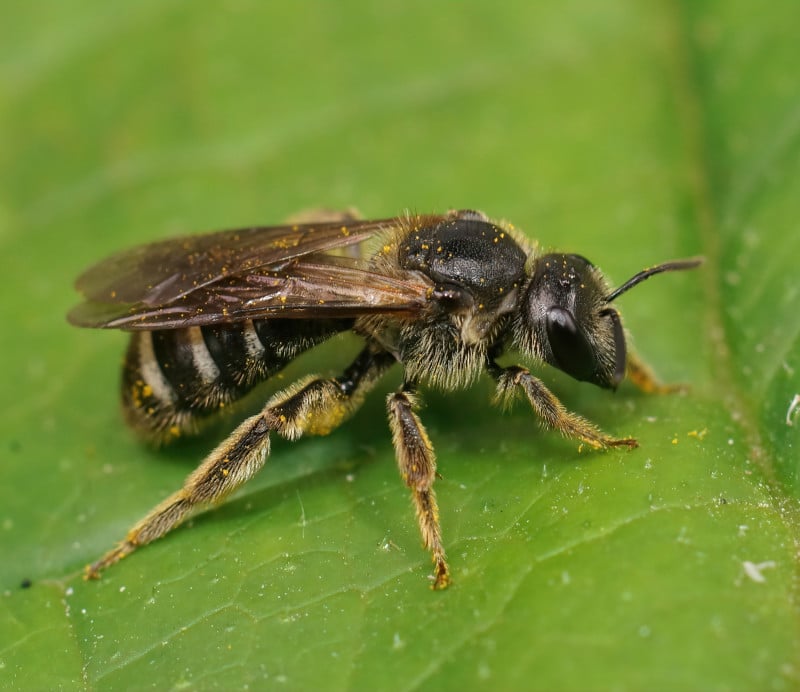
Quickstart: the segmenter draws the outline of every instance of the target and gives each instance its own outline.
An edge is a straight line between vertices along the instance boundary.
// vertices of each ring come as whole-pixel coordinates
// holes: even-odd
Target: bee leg
[[[328,434],[360,405],[365,394],[395,361],[393,356],[382,352],[374,353],[367,347],[341,377],[333,379],[309,378],[275,395],[260,413],[247,419],[188,476],[182,488],[158,505],[132,528],[124,541],[86,569],[86,578],[97,578],[100,572],[131,553],[136,549],[161,537],[181,523],[189,513],[201,506],[217,503],[248,480],[264,465],[270,450],[269,433],[273,431],[290,440],[296,439],[304,433],[321,435]]]
[[[546,425],[567,437],[579,439],[595,448],[617,446],[638,447],[637,440],[630,438],[615,439],[607,435],[586,419],[567,410],[554,394],[537,378],[526,369],[518,366],[503,368],[493,363],[489,366],[489,372],[498,382],[495,399],[502,402],[510,402],[518,387],[524,391],[533,409]]]
[[[626,368],[626,376],[639,390],[645,393],[665,394],[670,393],[682,392],[688,389],[687,385],[681,384],[665,384],[661,382],[649,366],[635,354],[629,352],[627,357]]]
[[[168,497],[153,509],[130,530],[124,540],[100,559],[86,568],[85,578],[97,578],[100,572],[130,554],[137,548],[159,538],[180,524],[195,507],[217,501],[251,478],[264,464],[269,452],[269,431],[276,427],[271,417],[261,414],[247,419],[220,445],[213,451],[197,469],[188,476],[182,489]]]
[[[390,395],[387,400],[390,427],[401,477],[411,490],[417,518],[424,546],[430,551],[435,568],[432,588],[436,590],[447,588],[450,582],[449,570],[442,542],[438,508],[433,486],[436,475],[435,456],[428,436],[419,418],[414,411],[418,403],[411,386],[405,384],[402,390]]]

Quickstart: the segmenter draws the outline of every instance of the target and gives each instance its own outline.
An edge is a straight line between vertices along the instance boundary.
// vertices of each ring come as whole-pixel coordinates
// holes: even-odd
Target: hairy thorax
[[[494,344],[504,339],[509,328],[510,319],[526,276],[525,268],[529,250],[510,227],[492,223],[480,212],[463,211],[444,222],[431,224],[423,217],[410,217],[373,261],[386,273],[392,267],[419,272],[427,277],[433,285],[428,308],[409,320],[385,315],[360,320],[357,328],[396,356],[405,367],[407,379],[447,390],[469,386],[478,377]]]

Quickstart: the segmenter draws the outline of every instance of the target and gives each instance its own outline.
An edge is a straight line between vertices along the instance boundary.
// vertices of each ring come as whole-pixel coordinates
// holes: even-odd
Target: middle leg
[[[450,582],[449,570],[442,541],[438,507],[433,487],[436,474],[435,455],[426,431],[419,418],[414,411],[418,404],[411,385],[406,384],[400,391],[390,395],[387,400],[389,419],[399,470],[404,481],[411,490],[417,518],[424,545],[430,552],[435,566],[432,588],[437,590],[446,589]]]

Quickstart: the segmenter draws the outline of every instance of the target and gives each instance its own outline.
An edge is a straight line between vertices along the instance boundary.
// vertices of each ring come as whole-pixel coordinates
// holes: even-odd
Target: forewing
[[[279,268],[283,263],[309,254],[357,244],[372,236],[380,229],[396,227],[400,220],[395,219],[258,227],[176,238],[138,247],[115,254],[87,270],[76,282],[77,289],[92,303],[106,304],[109,316],[114,314],[114,304],[126,307],[132,305],[163,306],[229,277],[244,276],[264,267]]]
[[[269,318],[352,317],[373,313],[396,313],[412,315],[422,311],[429,299],[434,286],[429,278],[417,271],[395,272],[389,275],[365,268],[361,260],[321,255],[290,262],[279,271],[262,270],[225,279],[198,289],[166,305],[154,307],[142,304],[127,305],[123,314],[118,305],[88,302],[78,307],[69,317],[85,326],[125,329],[168,329]]]

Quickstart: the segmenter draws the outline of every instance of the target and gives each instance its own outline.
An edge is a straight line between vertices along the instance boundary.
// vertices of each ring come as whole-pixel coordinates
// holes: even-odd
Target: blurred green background
[[[115,2],[75,1],[7,4],[0,13],[0,319],[0,451],[0,686],[8,689],[277,688],[285,690],[796,689],[798,681],[797,541],[797,445],[800,420],[788,411],[799,382],[800,120],[796,33],[800,12],[796,2],[774,2],[757,11],[745,0],[691,2],[405,3]],[[423,416],[439,455],[438,491],[454,583],[444,594],[427,589],[430,567],[393,457],[382,397],[400,378],[395,372],[354,419],[329,437],[274,443],[272,459],[260,476],[226,504],[120,564],[97,583],[83,583],[80,572],[183,478],[236,420],[199,440],[158,452],[141,444],[124,428],[118,408],[118,373],[126,336],[70,328],[63,315],[77,299],[70,285],[83,268],[114,250],[180,233],[278,222],[303,208],[354,206],[367,216],[473,207],[512,221],[543,246],[584,253],[618,282],[649,263],[705,254],[703,270],[654,279],[618,301],[638,349],[666,380],[692,383],[688,396],[646,397],[626,384],[614,395],[541,369],[542,376],[567,404],[613,434],[639,437],[639,450],[590,453],[537,427],[525,405],[505,415],[489,406],[490,382],[450,395],[426,392]],[[359,348],[345,338],[322,348],[271,387],[306,371],[336,372]]]

